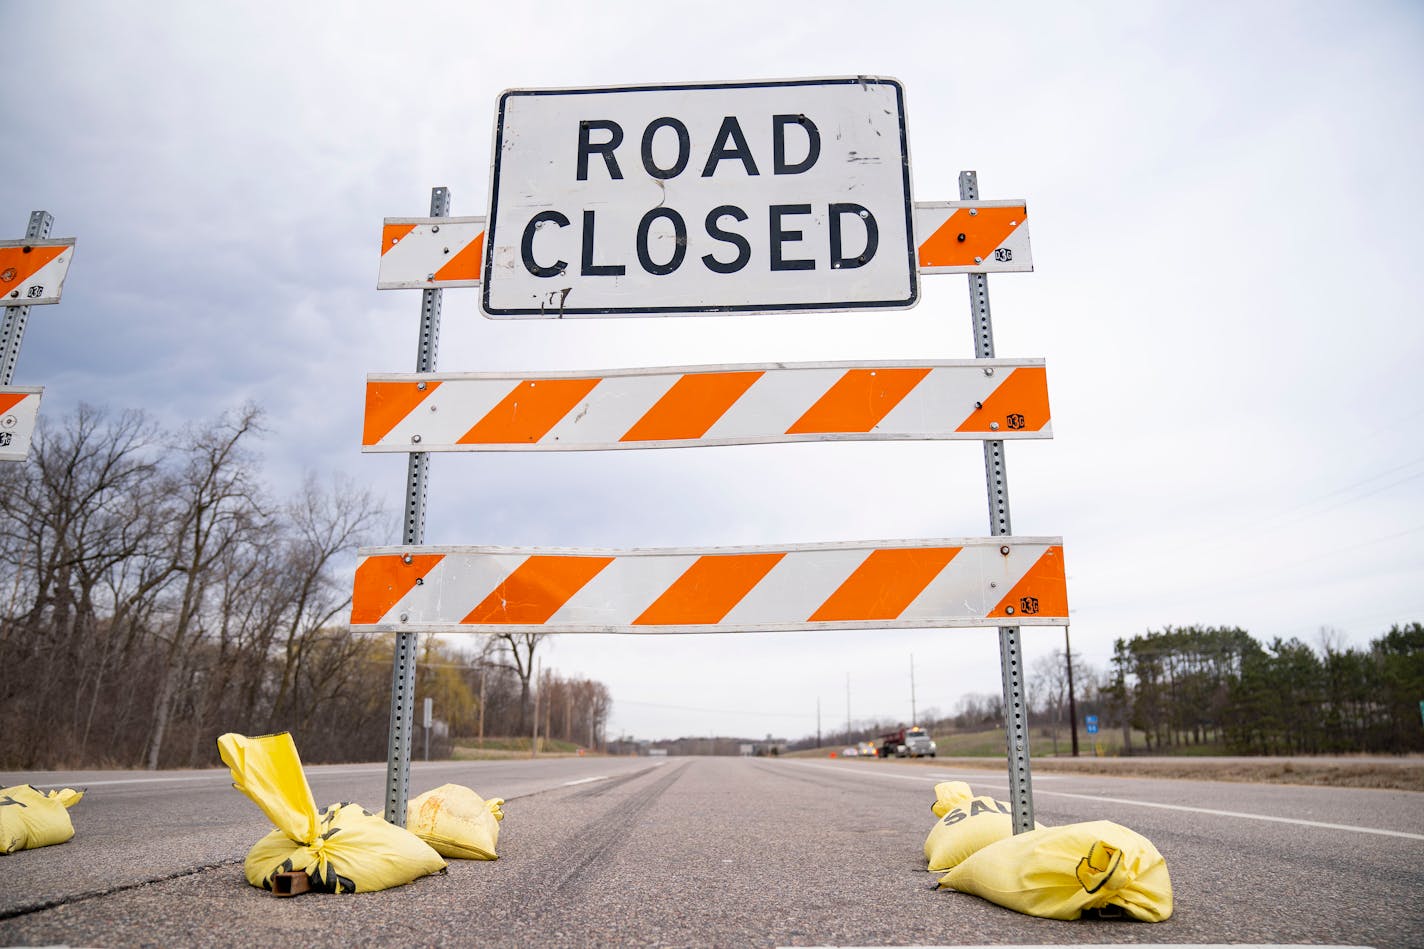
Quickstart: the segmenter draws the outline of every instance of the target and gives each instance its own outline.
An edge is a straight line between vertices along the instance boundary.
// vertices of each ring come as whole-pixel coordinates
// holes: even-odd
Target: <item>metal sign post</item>
[[[1027,713],[1018,626],[1000,626],[999,630],[1010,800],[1015,834],[1032,830],[1034,826]],[[1011,527],[1003,440],[985,440],[983,444],[991,531],[994,536],[1010,535]],[[968,276],[976,358],[993,359],[995,355],[986,275],[981,273]],[[961,201],[978,201],[977,174],[971,170],[961,172],[959,179]],[[996,370],[987,366],[983,371],[990,375]]]
[[[4,312],[3,325],[0,329],[0,386],[7,386],[11,383],[29,312],[29,304],[15,306],[7,305]],[[44,240],[48,237],[53,221],[52,215],[45,211],[39,210],[31,213],[25,237],[26,242]],[[16,299],[25,299],[18,288],[13,291]]]
[[[396,638],[392,684],[392,696],[388,748],[387,787],[385,815],[387,821],[404,828],[406,822],[418,635],[412,632],[399,632]],[[406,545],[418,545],[423,542],[428,458],[425,452],[412,452],[409,456],[403,538]],[[421,325],[417,354],[417,372],[433,372],[436,367],[443,290],[427,289],[422,291]],[[432,188],[431,217],[448,217],[450,198],[448,188]]]

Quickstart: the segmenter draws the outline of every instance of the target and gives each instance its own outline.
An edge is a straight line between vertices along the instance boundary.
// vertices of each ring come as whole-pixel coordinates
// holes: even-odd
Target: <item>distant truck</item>
[[[935,757],[937,748],[935,743],[924,729],[918,726],[909,726],[881,735],[878,741],[878,754],[880,758],[897,757]]]

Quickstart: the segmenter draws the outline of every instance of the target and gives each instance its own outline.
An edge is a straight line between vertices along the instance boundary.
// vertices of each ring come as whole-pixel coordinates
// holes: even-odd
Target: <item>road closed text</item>
[[[890,80],[868,80],[506,93],[501,100],[482,304],[488,316],[566,316],[908,307],[918,298],[901,90]]]

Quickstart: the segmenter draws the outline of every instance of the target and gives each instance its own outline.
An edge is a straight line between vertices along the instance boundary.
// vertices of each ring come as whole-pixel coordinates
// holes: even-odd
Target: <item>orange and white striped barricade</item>
[[[426,289],[479,286],[484,244],[485,216],[442,218],[393,217],[385,219],[382,231],[381,252],[377,289]]]
[[[367,452],[582,450],[682,447],[836,440],[1043,439],[1052,437],[1045,368],[1042,359],[737,365],[632,369],[599,372],[372,374],[368,376],[362,445]]]
[[[0,461],[23,461],[27,459],[34,431],[36,426],[43,387],[0,387]]]
[[[1068,624],[1068,611],[1061,539],[1047,536],[806,544],[775,547],[610,550],[590,549],[415,546],[362,548],[355,576],[351,624],[355,632],[499,633],[536,630],[547,633],[692,633]]]
[[[1027,223],[1027,204],[1021,200],[998,201],[918,202],[913,207],[919,270],[921,274],[940,273],[983,273],[1031,272],[1033,268]]]
[[[58,303],[71,261],[76,240],[72,238],[48,240],[0,240],[0,302],[7,306],[26,306]]]
[[[1020,200],[993,201],[915,202],[913,216],[920,274],[1031,272],[1033,268],[1027,221],[1026,201]],[[394,217],[384,219],[377,289],[423,289],[470,287],[480,286],[484,255],[485,216],[440,218]]]

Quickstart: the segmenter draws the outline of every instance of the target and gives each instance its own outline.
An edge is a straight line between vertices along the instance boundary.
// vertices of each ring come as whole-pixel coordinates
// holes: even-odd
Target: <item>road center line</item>
[[[1034,795],[1060,796],[1082,800],[1181,811],[1216,816],[1231,817],[1385,836],[1424,841],[1424,834],[1413,833],[1274,816],[1127,799],[1080,794],[1060,791],[1035,791]],[[918,776],[889,774],[875,771],[866,771],[867,775],[923,782],[935,780],[933,776],[928,775]],[[847,773],[844,769],[833,766],[796,762],[789,762],[804,766]],[[989,782],[994,788],[1000,785],[996,782]]]
[[[560,787],[569,787],[608,779],[608,776],[593,776],[564,782]]]

